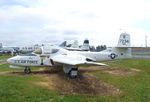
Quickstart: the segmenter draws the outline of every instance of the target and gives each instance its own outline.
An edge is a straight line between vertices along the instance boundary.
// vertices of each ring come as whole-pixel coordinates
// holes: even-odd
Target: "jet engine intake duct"
[[[88,58],[86,58],[86,61],[90,61],[88,62],[94,61],[92,59]]]

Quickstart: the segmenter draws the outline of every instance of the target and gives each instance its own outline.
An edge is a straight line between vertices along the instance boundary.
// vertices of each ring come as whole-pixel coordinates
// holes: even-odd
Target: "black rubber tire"
[[[71,69],[68,74],[69,76],[69,78],[73,79],[77,78],[77,75],[73,76],[72,77],[71,72],[74,70]]]
[[[24,69],[24,73],[29,74],[31,73],[31,69],[28,67],[27,67]]]

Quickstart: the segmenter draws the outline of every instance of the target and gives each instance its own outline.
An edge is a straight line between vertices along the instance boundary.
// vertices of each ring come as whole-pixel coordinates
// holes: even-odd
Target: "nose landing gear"
[[[31,73],[31,71],[30,67],[25,67],[24,72],[24,73],[29,74]]]

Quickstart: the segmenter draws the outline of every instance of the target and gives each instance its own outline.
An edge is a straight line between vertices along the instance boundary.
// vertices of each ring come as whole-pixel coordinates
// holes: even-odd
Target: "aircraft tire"
[[[74,70],[75,72],[76,73],[78,72],[78,68],[74,68],[76,69],[72,68],[69,72],[68,74],[71,79],[73,79],[77,78],[77,74],[75,74],[73,76]]]
[[[24,72],[24,73],[29,74],[31,73],[31,69],[29,67],[25,67]]]

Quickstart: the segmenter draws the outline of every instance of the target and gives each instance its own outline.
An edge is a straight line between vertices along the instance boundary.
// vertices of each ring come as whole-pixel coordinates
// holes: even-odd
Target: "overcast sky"
[[[121,32],[126,32],[130,34],[132,42],[132,46],[145,46],[145,35],[149,36],[148,37],[148,42],[150,46],[150,0],[0,0],[0,42],[7,46],[13,46],[34,44],[39,43],[39,44],[44,43],[60,43],[65,40],[79,40],[80,45],[86,37],[89,39],[91,45],[99,45],[104,44],[108,46],[113,46],[117,45],[118,39]]]

